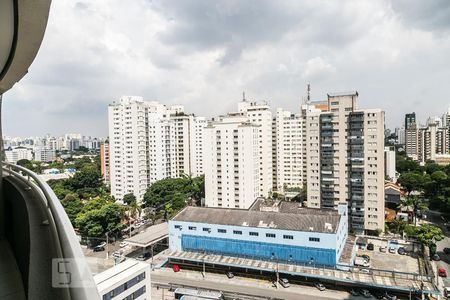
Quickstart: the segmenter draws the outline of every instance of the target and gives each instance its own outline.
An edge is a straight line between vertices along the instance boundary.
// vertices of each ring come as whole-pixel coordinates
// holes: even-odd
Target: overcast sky
[[[195,1],[103,0],[87,1],[55,0],[52,4],[47,31],[39,53],[25,78],[4,95],[4,135],[25,136],[78,132],[86,135],[107,136],[107,105],[123,95],[138,95],[147,100],[157,100],[165,104],[184,104],[188,112],[209,117],[235,110],[244,90],[249,100],[267,100],[274,110],[279,107],[296,111],[305,93],[307,82],[311,83],[313,100],[325,100],[327,92],[358,90],[360,97],[360,107],[385,109],[387,126],[392,128],[401,124],[405,113],[415,111],[421,121],[432,115],[441,116],[450,106],[450,0],[342,1],[307,1],[251,0]]]

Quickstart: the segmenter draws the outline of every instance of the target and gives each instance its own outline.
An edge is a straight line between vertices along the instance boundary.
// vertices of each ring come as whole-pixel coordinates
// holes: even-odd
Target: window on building
[[[266,237],[274,238],[277,236],[275,234],[271,233],[266,233]]]
[[[309,241],[314,242],[320,242],[320,238],[314,237],[309,237]]]
[[[205,228],[204,226],[203,231],[206,232],[211,232],[211,228]]]
[[[180,229],[181,231],[182,227],[181,225],[175,225],[174,228],[176,229]]]
[[[242,231],[237,230],[233,230],[233,234],[242,235]]]
[[[252,236],[259,236],[259,233],[257,232],[249,232],[249,235]]]
[[[188,229],[191,230],[196,230],[198,229],[194,226],[189,226]]]
[[[218,229],[218,233],[226,233],[226,229]]]
[[[283,239],[288,239],[293,240],[293,236],[291,235],[283,235]]]

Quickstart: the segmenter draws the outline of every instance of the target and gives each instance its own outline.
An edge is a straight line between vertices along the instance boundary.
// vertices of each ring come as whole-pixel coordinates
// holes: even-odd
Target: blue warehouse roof
[[[294,209],[288,212],[284,210],[275,212],[271,211],[247,210],[216,208],[192,207],[188,206],[175,216],[172,220],[177,221],[213,224],[262,228],[290,230],[295,231],[315,232],[324,233],[336,233],[340,218],[338,211],[334,210],[312,209]]]

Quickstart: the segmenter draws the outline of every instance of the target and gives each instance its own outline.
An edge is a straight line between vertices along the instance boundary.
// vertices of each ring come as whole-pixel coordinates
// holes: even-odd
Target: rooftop
[[[94,276],[94,280],[96,284],[99,291],[103,291],[114,284],[122,281],[128,278],[139,271],[143,271],[150,268],[149,264],[130,259],[129,259],[121,263]]]
[[[204,223],[225,225],[277,229],[325,233],[336,233],[340,218],[338,211],[330,210],[321,210],[317,209],[311,210],[305,210],[301,209],[294,212],[280,211],[278,212],[270,211],[244,210],[217,208],[187,207],[172,219],[175,221]]]
[[[147,247],[168,236],[168,226],[167,222],[166,222],[151,226],[147,228],[142,232],[125,240],[127,242],[135,246],[143,247]]]

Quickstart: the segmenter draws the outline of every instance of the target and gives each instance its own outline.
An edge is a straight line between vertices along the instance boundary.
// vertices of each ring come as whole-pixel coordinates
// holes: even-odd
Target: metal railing
[[[72,225],[66,213],[59,200],[49,185],[33,172],[21,166],[11,164],[2,161],[4,172],[19,179],[39,193],[46,207],[46,213],[48,222],[53,236],[53,240],[56,244],[57,258],[62,259],[75,259],[77,262],[70,265],[70,271],[73,278],[82,278],[85,285],[84,287],[71,287],[69,284],[64,294],[66,299],[73,300],[81,300],[100,299],[93,277],[86,262],[79,243]]]

